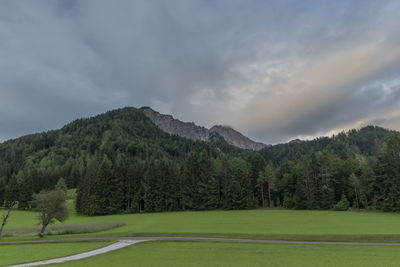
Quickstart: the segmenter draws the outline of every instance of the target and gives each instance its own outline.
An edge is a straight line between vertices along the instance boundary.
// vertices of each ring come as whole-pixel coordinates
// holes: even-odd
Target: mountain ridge
[[[216,133],[223,137],[227,143],[239,148],[257,151],[267,147],[269,145],[254,141],[237,131],[231,127],[220,125],[215,125],[209,129],[202,126],[197,125],[193,122],[184,122],[168,114],[161,114],[160,112],[156,111],[149,107],[143,107],[139,109],[155,124],[164,131],[172,135],[177,135],[194,140],[211,141],[211,133]]]

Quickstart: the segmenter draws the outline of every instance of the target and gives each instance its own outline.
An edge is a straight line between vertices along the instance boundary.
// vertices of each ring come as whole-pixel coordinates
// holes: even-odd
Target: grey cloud
[[[214,124],[228,124],[258,140],[268,143],[282,141],[300,135],[313,135],[357,124],[360,120],[371,121],[395,111],[397,97],[381,98],[381,87],[369,87],[379,81],[394,79],[400,67],[386,59],[375,69],[341,87],[334,80],[319,84],[328,88],[320,103],[300,102],[292,107],[299,109],[291,113],[282,109],[262,106],[281,93],[277,105],[288,106],[294,86],[301,86],[293,79],[312,76],[302,74],[326,58],[333,58],[342,51],[357,51],[372,42],[379,49],[393,49],[399,40],[398,1],[220,1],[124,1],[89,0],[77,1],[3,1],[0,15],[0,140],[38,131],[57,128],[78,117],[93,115],[109,109],[128,105],[137,106],[150,105],[163,112],[171,112],[176,117],[210,127]],[[303,86],[303,91],[312,95],[320,92],[320,88]],[[370,62],[379,61],[379,53],[373,51],[367,55]],[[338,81],[351,76],[337,76]]]

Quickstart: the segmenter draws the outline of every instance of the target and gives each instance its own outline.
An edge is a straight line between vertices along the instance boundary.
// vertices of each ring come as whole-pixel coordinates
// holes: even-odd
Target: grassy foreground
[[[40,244],[29,244],[7,245],[0,245],[0,266],[35,261],[67,256],[103,247],[112,243],[113,242],[77,242],[73,243],[62,243]]]
[[[280,245],[274,244],[226,243],[208,242],[148,242],[136,244],[120,250],[86,259],[63,264],[53,265],[62,267],[73,266],[111,266],[115,267],[124,266],[169,266],[173,267],[180,266],[205,266],[209,267],[216,266],[398,266],[400,259],[400,247],[356,246],[301,245],[285,244]]]
[[[139,236],[154,235],[187,236],[232,237],[247,238],[262,238],[296,240],[322,240],[345,241],[375,241],[400,242],[400,215],[392,213],[368,212],[305,211],[285,210],[243,210],[241,211],[213,211],[191,212],[174,212],[139,214],[130,214],[106,216],[88,217],[73,215],[68,219],[65,225],[74,224],[83,224],[113,222],[124,222],[124,226],[87,235],[92,236]],[[6,227],[29,226],[36,224],[36,213],[31,212],[15,211]]]
[[[283,210],[246,210],[238,211],[168,212],[164,213],[130,214],[90,217],[78,216],[74,212],[63,227],[70,225],[104,224],[112,222],[124,222],[121,227],[84,235],[92,236],[194,236],[263,239],[354,241],[400,242],[400,215],[392,213],[365,212],[305,211]],[[176,242],[164,241],[141,243],[116,251],[86,259],[56,266],[205,266],[366,266],[397,266],[400,261],[400,246],[360,246],[273,244],[200,242]],[[52,258],[75,253],[67,249],[60,249],[64,254],[53,253],[61,244],[33,244],[27,256],[35,256],[34,259],[24,259],[23,261]],[[6,227],[26,227],[36,224],[36,212],[15,211]],[[26,250],[14,245],[17,251],[7,253],[10,263],[3,263],[1,254],[6,246],[0,246],[0,265],[15,263],[15,259],[22,260],[16,253]],[[50,236],[53,238],[79,236],[83,235]],[[76,249],[77,245],[71,245]]]

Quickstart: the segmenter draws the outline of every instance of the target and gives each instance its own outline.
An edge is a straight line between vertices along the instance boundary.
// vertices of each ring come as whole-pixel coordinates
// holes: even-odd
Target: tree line
[[[100,161],[90,159],[87,170],[78,189],[77,211],[86,215],[110,214],[124,212],[153,212],[187,210],[232,209],[242,209],[262,207],[282,207],[294,209],[330,209],[345,210],[351,207],[358,209],[374,209],[386,211],[400,211],[400,137],[396,134],[391,134],[387,142],[381,148],[377,156],[348,156],[345,152],[337,155],[327,150],[312,152],[300,159],[292,160],[285,159],[278,165],[267,161],[258,153],[233,157],[223,155],[216,157],[211,156],[205,151],[198,153],[190,153],[185,161],[177,162],[166,158],[143,160],[118,156],[114,162],[105,157]]]

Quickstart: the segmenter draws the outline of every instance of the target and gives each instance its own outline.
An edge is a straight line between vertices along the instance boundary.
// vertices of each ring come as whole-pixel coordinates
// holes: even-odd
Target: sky
[[[207,127],[217,124],[228,125],[257,141],[273,144],[298,138],[307,139],[373,124],[400,131],[400,1],[369,0],[296,0],[227,0],[223,1],[205,0],[134,0],[68,0],[36,0],[3,0],[0,4],[0,142],[27,134],[56,129],[77,118],[92,116],[116,108],[127,106],[150,106],[159,112],[171,114],[177,118]]]

